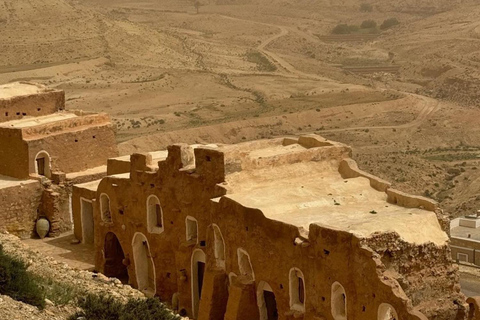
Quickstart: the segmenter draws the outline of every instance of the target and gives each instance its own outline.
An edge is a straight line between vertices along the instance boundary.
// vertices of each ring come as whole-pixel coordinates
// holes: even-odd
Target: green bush
[[[360,11],[363,12],[372,12],[373,10],[373,6],[370,4],[366,3],[362,3],[360,6]]]
[[[75,320],[80,317],[83,317],[87,320],[178,320],[179,316],[173,315],[157,298],[139,299],[129,299],[127,303],[123,304],[113,298],[99,295],[90,294],[85,297],[79,297],[77,303],[82,310],[69,317],[69,320]]]
[[[370,29],[375,28],[377,27],[377,23],[373,20],[366,20],[362,22],[360,28],[363,29]]]
[[[7,295],[15,300],[27,303],[42,309],[45,307],[44,291],[42,289],[35,280],[34,276],[27,272],[27,265],[22,261],[7,254],[3,251],[3,247],[0,243],[0,294]]]
[[[350,34],[355,32],[359,30],[359,27],[354,25],[340,24],[337,25],[337,26],[332,29],[332,34]]]
[[[380,29],[384,30],[392,27],[401,23],[395,18],[390,18],[386,20],[381,24]]]

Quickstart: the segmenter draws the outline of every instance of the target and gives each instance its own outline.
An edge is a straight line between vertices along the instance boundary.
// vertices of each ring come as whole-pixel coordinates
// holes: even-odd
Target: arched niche
[[[303,312],[305,311],[305,303],[306,299],[305,288],[305,279],[303,273],[300,269],[296,268],[291,268],[289,274],[289,284],[290,302],[290,306],[291,310]]]
[[[215,224],[212,225],[213,233],[214,252],[215,262],[216,266],[220,268],[225,269],[225,244],[223,236],[219,227]]]
[[[386,303],[381,303],[378,309],[378,315],[377,319],[380,320],[399,320],[396,310],[390,304]]]
[[[250,257],[247,252],[243,249],[238,247],[237,251],[238,263],[239,267],[240,275],[249,280],[250,280],[254,281],[255,279],[253,268],[251,262]]]
[[[147,199],[146,208],[147,206],[147,228],[149,233],[161,233],[164,231],[163,216],[163,212],[158,197],[154,195],[150,195]]]
[[[103,222],[110,223],[112,222],[112,217],[110,200],[109,196],[105,193],[100,194],[100,202],[101,218]]]
[[[331,288],[331,311],[332,315],[335,320],[347,320],[347,298],[345,290],[343,286],[338,282],[334,282]]]

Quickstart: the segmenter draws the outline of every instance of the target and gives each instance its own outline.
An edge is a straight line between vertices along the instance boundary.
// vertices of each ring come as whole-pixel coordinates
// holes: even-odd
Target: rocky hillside
[[[118,279],[105,277],[104,275],[81,270],[77,270],[70,268],[67,264],[58,262],[33,250],[20,241],[18,237],[5,233],[0,233],[0,243],[6,253],[17,257],[29,264],[28,270],[35,275],[41,277],[46,282],[42,284],[48,286],[48,290],[52,291],[57,295],[56,299],[46,299],[46,309],[40,310],[30,305],[16,301],[7,296],[0,295],[0,318],[12,320],[25,320],[29,319],[42,320],[61,320],[66,319],[78,310],[73,303],[76,297],[86,293],[91,293],[111,296],[124,302],[131,298],[140,298],[144,297],[142,293],[134,289],[128,285],[123,285]]]

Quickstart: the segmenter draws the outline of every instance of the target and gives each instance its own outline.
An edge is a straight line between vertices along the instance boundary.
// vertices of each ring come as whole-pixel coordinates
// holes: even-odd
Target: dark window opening
[[[201,262],[197,262],[198,278],[198,293],[199,301],[201,298],[203,283],[203,279],[205,271],[205,263]]]
[[[156,227],[162,227],[162,211],[159,203],[155,205],[156,223]]]

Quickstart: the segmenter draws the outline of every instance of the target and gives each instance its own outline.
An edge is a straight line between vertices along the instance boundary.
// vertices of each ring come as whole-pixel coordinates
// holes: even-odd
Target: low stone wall
[[[29,180],[18,184],[0,189],[0,231],[7,231],[22,238],[29,238],[34,234],[35,224],[38,217],[38,210],[41,202],[42,194],[42,187],[39,181]]]

